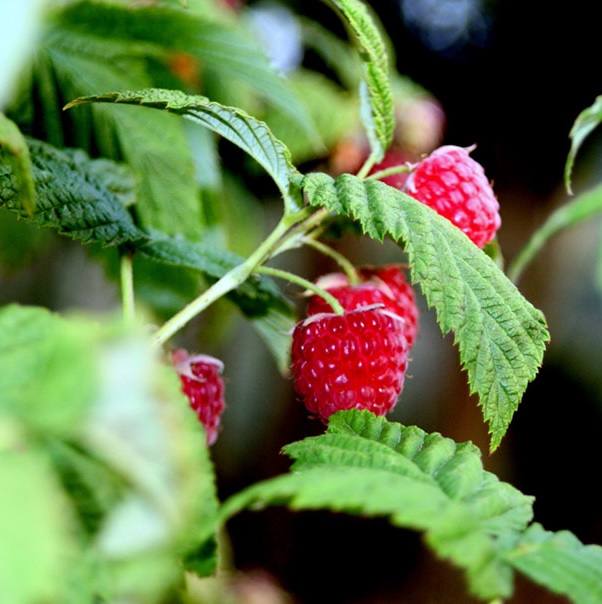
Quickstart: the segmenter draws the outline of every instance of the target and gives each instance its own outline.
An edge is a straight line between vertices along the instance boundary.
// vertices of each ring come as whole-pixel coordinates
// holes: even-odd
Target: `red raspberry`
[[[355,408],[369,410],[378,415],[384,415],[394,407],[403,388],[407,361],[407,341],[400,326],[401,320],[397,315],[379,309],[366,308],[346,312],[342,315],[331,313],[314,315],[298,323],[293,331],[291,362],[295,389],[310,412],[317,415],[325,422],[333,412]]]
[[[223,363],[217,359],[207,355],[200,355],[190,356],[186,350],[179,349],[172,352],[172,362],[180,378],[183,393],[188,397],[191,406],[205,427],[208,445],[212,445],[217,439],[221,415],[225,408],[224,397],[224,383],[220,376],[223,369]]]
[[[493,239],[501,223],[499,212],[499,205],[482,166],[469,156],[470,149],[450,145],[440,147],[415,166],[405,183],[405,192],[430,207],[449,220],[464,232],[478,247],[482,248]]]
[[[340,302],[344,309],[349,311],[365,306],[377,304],[383,304],[384,308],[403,318],[405,335],[410,349],[417,338],[419,313],[416,303],[414,288],[407,282],[401,265],[393,264],[377,267],[362,267],[357,270],[363,283],[356,285],[351,285],[347,276],[342,273],[332,273],[321,277],[316,281],[317,285],[331,294]],[[314,294],[308,301],[307,314],[328,313],[334,310],[323,298]]]

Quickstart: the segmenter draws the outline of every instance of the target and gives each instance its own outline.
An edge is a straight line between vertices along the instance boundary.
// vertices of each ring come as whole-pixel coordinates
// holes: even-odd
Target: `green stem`
[[[284,270],[274,268],[272,267],[262,266],[257,268],[257,272],[287,280],[315,293],[326,301],[336,314],[344,314],[345,310],[340,303],[334,296],[310,281]]]
[[[295,218],[290,216],[286,219],[282,219],[271,233],[253,253],[242,263],[232,269],[206,290],[163,324],[154,334],[154,343],[161,346],[190,321],[214,302],[229,292],[237,288],[264,262],[271,257],[273,250],[277,248],[280,241],[294,223]]]
[[[348,278],[350,284],[355,285],[360,284],[361,280],[355,267],[346,257],[329,246],[308,236],[303,238],[303,243],[315,249],[321,253],[333,259],[343,270]]]
[[[360,179],[365,179],[368,174],[372,168],[376,163],[376,157],[373,151],[358,172],[356,176]]]
[[[378,171],[366,177],[366,180],[380,180],[386,177],[397,174],[404,173],[408,173],[410,170],[409,166],[405,165],[400,165]]]
[[[120,278],[123,316],[126,324],[132,324],[135,319],[135,299],[133,277],[132,254],[128,252],[124,252],[121,256],[120,261]]]

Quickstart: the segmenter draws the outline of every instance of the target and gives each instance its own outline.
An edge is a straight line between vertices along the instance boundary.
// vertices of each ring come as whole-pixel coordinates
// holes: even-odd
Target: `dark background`
[[[498,237],[508,263],[552,210],[569,199],[562,180],[572,122],[602,91],[597,63],[599,28],[592,3],[581,0],[569,3],[545,3],[511,0],[475,3],[485,25],[444,48],[434,49],[427,43],[427,31],[403,20],[399,1],[371,2],[396,48],[398,70],[429,90],[446,111],[445,144],[478,145],[472,156],[483,164],[500,200],[502,224]],[[528,389],[503,444],[493,456],[488,454],[488,439],[475,398],[470,396],[451,341],[439,335],[432,314],[423,309],[422,334],[411,370],[412,376],[393,419],[435,430],[457,440],[471,440],[482,448],[484,466],[536,499],[534,518],[549,530],[571,529],[585,543],[602,543],[602,515],[598,483],[599,444],[602,440],[600,303],[596,285],[597,223],[577,226],[548,245],[524,275],[519,285],[526,297],[545,312],[553,336],[540,374]],[[240,515],[228,524],[237,566],[243,570],[265,570],[302,604],[470,603],[461,574],[430,555],[415,533],[394,529],[384,522],[319,512],[291,513],[280,508]],[[275,378],[283,409],[276,414],[263,411],[268,429],[258,427],[255,444],[251,435],[245,444],[229,441],[225,430],[215,448],[224,496],[260,479],[287,470],[289,461],[277,454],[282,444],[322,431],[309,420],[287,385]],[[594,132],[581,150],[574,179],[576,192],[602,177],[597,159],[598,135]],[[340,31],[340,20],[324,2],[287,2],[292,9]],[[512,603],[533,602],[544,604],[565,601],[519,579]],[[256,458],[260,440],[264,462],[245,462]],[[434,383],[435,391],[424,388],[425,383]],[[237,354],[231,354],[230,366],[235,365]],[[247,404],[253,393],[243,393]]]

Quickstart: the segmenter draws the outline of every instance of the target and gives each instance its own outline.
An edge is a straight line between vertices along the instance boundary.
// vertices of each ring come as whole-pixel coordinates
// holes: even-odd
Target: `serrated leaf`
[[[25,138],[15,123],[8,119],[4,114],[0,113],[0,152],[4,158],[11,164],[12,172],[16,182],[16,192],[20,204],[27,214],[32,215],[35,210],[35,191],[31,160],[28,147]]]
[[[38,226],[56,229],[62,234],[85,243],[97,243],[107,247],[143,239],[147,236],[135,224],[121,201],[129,193],[122,190],[116,194],[115,183],[108,182],[109,176],[100,176],[101,172],[114,170],[118,174],[122,168],[106,160],[98,163],[85,157],[83,152],[75,154],[57,149],[41,141],[27,139],[33,166],[33,175],[37,200],[37,210],[33,216],[26,215],[19,201],[18,187],[10,162],[6,161],[0,152],[0,208],[5,207]]]
[[[597,97],[592,105],[581,112],[576,119],[569,134],[571,141],[571,145],[565,166],[564,176],[565,180],[565,185],[569,193],[573,193],[571,185],[573,168],[576,156],[584,141],[598,126],[602,121],[602,95]]]
[[[508,277],[517,282],[528,265],[549,241],[557,234],[565,229],[576,225],[602,212],[602,184],[595,187],[580,194],[571,201],[559,207],[551,213],[543,224],[535,230],[524,247],[516,255],[508,268]]]
[[[0,412],[16,417],[24,425],[37,432],[51,434],[62,434],[79,425],[99,376],[94,372],[93,355],[91,348],[95,332],[91,326],[87,329],[75,321],[70,322],[44,308],[20,306],[13,304],[0,308],[0,393]]]
[[[360,0],[331,0],[332,4],[338,9],[354,35],[364,67],[364,81],[368,99],[369,113],[364,119],[370,140],[379,146],[374,149],[376,162],[380,161],[393,138],[395,126],[394,106],[393,95],[389,78],[389,60],[383,38],[365,3]]]
[[[199,123],[220,135],[239,147],[259,163],[273,179],[285,199],[290,199],[290,185],[291,177],[298,174],[290,159],[290,153],[283,143],[274,137],[266,124],[236,108],[223,106],[203,97],[185,94],[179,91],[159,89],[147,89],[145,90],[116,92],[80,98],[71,101],[67,107],[74,107],[87,103],[112,103],[138,105],[168,111]]]
[[[146,62],[151,48],[112,36],[100,37],[95,30],[95,24],[83,23],[78,28],[64,19],[64,14],[55,7],[37,49],[33,84],[37,86],[44,116],[37,119],[33,127],[39,130],[41,121],[44,127],[38,136],[58,146],[73,145],[115,160],[126,160],[137,177],[137,214],[143,226],[161,229],[168,233],[182,232],[191,237],[198,237],[201,226],[199,201],[190,149],[180,121],[166,114],[138,112],[125,109],[110,111],[104,107],[96,107],[67,116],[61,113],[61,105],[67,100],[101,90],[145,87],[151,84]],[[73,122],[64,124],[70,117]]]
[[[535,582],[541,584],[551,591],[568,597],[575,604],[596,604],[602,601],[602,548],[598,545],[585,545],[574,535],[567,531],[552,532],[544,530],[539,524],[533,524],[520,538],[514,548],[508,552],[506,558],[509,564]]]
[[[294,325],[294,308],[269,277],[255,275],[245,281],[234,291],[227,293],[226,297],[237,305],[243,314],[249,319],[272,353],[281,372],[287,371],[290,346],[290,331]],[[153,240],[139,247],[138,253],[146,258],[158,263],[200,271],[209,282],[215,282],[229,271],[242,263],[244,259],[231,252],[178,238],[155,235]]]
[[[532,500],[483,470],[479,449],[469,443],[458,444],[437,434],[427,434],[418,428],[392,423],[367,411],[352,410],[337,413],[330,417],[328,431],[321,436],[311,437],[284,447],[284,452],[295,459],[291,473],[258,483],[232,496],[224,502],[220,515],[226,520],[243,509],[255,509],[268,505],[286,505],[294,510],[323,508],[367,516],[384,516],[397,526],[423,531],[427,541],[437,554],[447,558],[466,571],[472,592],[481,597],[493,598],[510,595],[512,584],[512,572],[498,550],[498,538],[511,536],[526,527],[532,516]]]
[[[334,212],[356,219],[369,236],[380,241],[387,237],[402,242],[408,254],[412,281],[420,284],[429,306],[436,310],[438,323],[443,333],[454,332],[454,341],[458,346],[462,365],[467,372],[471,392],[479,394],[479,402],[491,436],[491,451],[499,445],[527,387],[540,368],[549,336],[544,315],[530,304],[490,258],[478,248],[457,228],[426,205],[381,182],[368,180],[364,181],[346,173],[335,179],[325,174],[313,173],[304,177],[301,183],[310,204],[325,207]]]

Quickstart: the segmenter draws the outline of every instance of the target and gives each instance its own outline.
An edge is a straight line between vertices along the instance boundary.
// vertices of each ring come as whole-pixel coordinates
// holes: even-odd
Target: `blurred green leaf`
[[[16,417],[24,425],[43,434],[59,434],[68,433],[81,422],[99,379],[94,364],[93,342],[96,335],[96,326],[67,320],[43,308],[18,306],[13,304],[0,308],[0,393],[0,413]]]
[[[142,595],[172,585],[179,571],[173,554],[185,556],[215,538],[217,504],[213,470],[207,451],[204,429],[182,392],[179,378],[173,369],[156,358],[148,342],[142,337],[124,337],[103,345],[100,357],[101,387],[85,423],[82,441],[90,451],[130,487],[105,516],[95,539],[95,545],[105,560],[123,562],[123,573],[129,567],[136,570],[137,587]],[[152,581],[143,579],[143,570],[147,563],[161,571]],[[206,569],[215,567],[216,559],[205,560]]]
[[[571,201],[559,207],[550,214],[544,223],[534,231],[524,247],[516,254],[508,268],[508,277],[517,282],[528,265],[551,239],[557,234],[565,229],[576,225],[602,212],[602,185],[598,185],[580,194]]]
[[[598,126],[602,120],[602,95],[597,97],[592,105],[581,112],[576,119],[569,134],[571,141],[571,147],[565,165],[565,170],[564,174],[566,187],[569,193],[573,193],[571,185],[573,168],[576,156],[584,141]]]
[[[15,431],[3,408],[0,413],[0,589],[3,604],[32,604],[36,602],[64,602],[68,586],[66,578],[75,559],[75,542],[71,529],[72,518],[59,484],[44,453],[37,444],[26,440],[13,433],[11,446],[7,446],[5,430]],[[4,369],[0,373],[4,377]]]
[[[305,112],[299,99],[289,87],[286,79],[279,75],[271,65],[261,46],[241,20],[219,18],[215,10],[208,11],[206,7],[198,7],[194,10],[163,6],[128,6],[84,1],[72,3],[60,14],[61,26],[69,30],[106,39],[118,40],[135,47],[150,46],[149,54],[159,55],[168,60],[177,52],[194,57],[199,61],[204,79],[232,80],[245,83],[253,93],[269,103],[282,109],[297,126],[311,136],[318,136],[315,128]],[[116,90],[142,88],[132,83],[122,86],[107,86],[76,95],[99,93],[103,90]],[[209,89],[204,93],[216,100]],[[238,101],[237,106],[244,108],[245,104]]]

